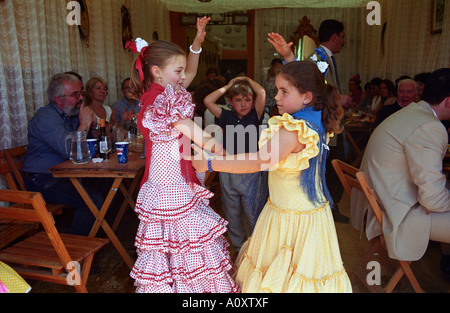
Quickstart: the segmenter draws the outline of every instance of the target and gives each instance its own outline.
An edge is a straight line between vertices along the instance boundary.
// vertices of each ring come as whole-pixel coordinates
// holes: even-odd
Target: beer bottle
[[[98,151],[99,158],[106,159],[107,159],[107,153],[105,153],[107,149],[108,140],[106,132],[106,126],[105,119],[101,119],[100,122],[100,132],[98,138],[98,144],[97,146],[99,150]]]

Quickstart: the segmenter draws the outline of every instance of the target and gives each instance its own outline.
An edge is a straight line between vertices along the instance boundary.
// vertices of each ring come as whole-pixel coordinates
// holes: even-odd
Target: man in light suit
[[[450,275],[450,193],[446,186],[446,177],[443,171],[443,160],[448,144],[448,134],[442,122],[450,119],[450,68],[445,68],[434,72],[425,86],[423,100],[418,103],[413,103],[390,116],[376,128],[367,145],[360,169],[368,175],[369,182],[377,194],[383,208],[383,226],[382,230],[362,192],[353,188],[351,198],[351,212],[353,226],[361,231],[366,213],[366,234],[369,240],[383,233],[385,237],[389,256],[395,259],[411,261],[419,260],[425,253],[429,240],[440,242],[444,256],[441,262],[441,267],[444,275]]]
[[[325,77],[327,83],[335,85],[341,95],[341,100],[343,104],[349,101],[349,96],[342,95],[342,91],[336,63],[333,55],[340,52],[345,43],[345,33],[343,23],[335,20],[330,19],[322,22],[319,28],[319,39],[321,43],[318,48],[322,49],[327,56],[326,61],[329,69]],[[343,187],[331,164],[331,159],[345,160],[344,143],[344,134],[339,134],[331,139],[329,143],[330,149],[330,154],[327,160],[326,169],[326,177],[327,185],[334,203],[333,212],[335,222],[348,223],[348,218],[340,213],[337,203],[341,200],[343,192]],[[277,51],[283,56],[286,63],[295,61],[296,57],[291,48],[294,42],[287,43],[283,37],[277,33],[269,33],[268,41],[272,44]],[[309,56],[306,60],[312,61]]]

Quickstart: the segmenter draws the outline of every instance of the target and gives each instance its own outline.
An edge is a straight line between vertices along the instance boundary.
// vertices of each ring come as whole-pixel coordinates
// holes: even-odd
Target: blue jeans
[[[93,225],[95,218],[90,210],[71,182],[68,178],[56,178],[49,174],[36,174],[30,177],[25,177],[25,184],[28,191],[40,192],[47,203],[64,204],[75,208],[75,210],[71,225],[67,232],[71,234],[82,235],[88,235]],[[98,188],[99,183],[94,180],[96,179],[83,179],[82,183],[95,204],[100,209],[104,201],[104,197],[102,193]]]
[[[268,171],[246,174],[233,174],[220,172],[219,175],[221,190],[221,195],[222,207],[225,219],[229,222],[228,227],[228,234],[232,245],[236,251],[239,251],[243,244],[252,233],[259,215],[267,201],[269,196],[268,185]]]

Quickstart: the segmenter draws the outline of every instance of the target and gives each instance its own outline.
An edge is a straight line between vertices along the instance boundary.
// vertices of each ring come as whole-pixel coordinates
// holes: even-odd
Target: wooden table
[[[349,119],[344,122],[344,125],[346,138],[349,143],[352,150],[356,156],[356,158],[350,162],[354,167],[359,167],[361,161],[364,153],[365,147],[370,136],[374,128],[374,124],[371,120],[366,121],[355,119]]]
[[[125,198],[124,202],[114,223],[116,227],[120,221],[124,209],[129,205],[134,209],[135,203],[132,196],[142,177],[145,166],[145,159],[141,158],[141,153],[129,153],[128,164],[118,164],[117,155],[111,153],[109,162],[97,163],[90,162],[86,164],[75,164],[70,161],[66,161],[56,166],[49,169],[54,177],[69,178],[77,190],[84,200],[96,219],[89,235],[91,237],[95,237],[101,226],[109,238],[130,269],[133,267],[134,262],[128,254],[114,232],[105,219],[106,214],[117,191],[120,189]],[[113,183],[101,209],[99,210],[81,183],[81,178],[114,178]],[[133,180],[128,189],[122,181],[126,178]]]

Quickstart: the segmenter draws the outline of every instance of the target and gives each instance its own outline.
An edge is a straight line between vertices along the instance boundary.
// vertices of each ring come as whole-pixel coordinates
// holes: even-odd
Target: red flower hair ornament
[[[138,53],[140,54],[136,61],[135,67],[139,72],[141,81],[145,80],[144,79],[143,66],[143,56],[148,46],[147,42],[141,38],[137,38],[133,41],[128,41],[125,46],[125,48],[129,49],[134,53]]]

